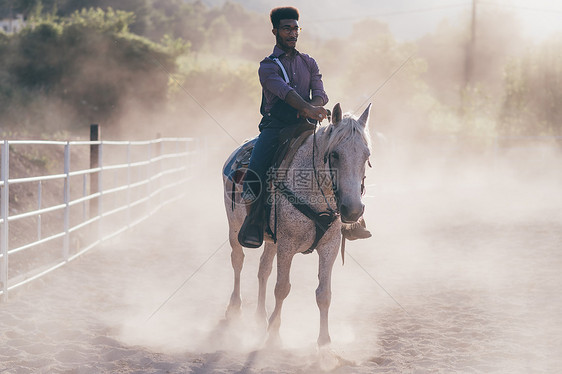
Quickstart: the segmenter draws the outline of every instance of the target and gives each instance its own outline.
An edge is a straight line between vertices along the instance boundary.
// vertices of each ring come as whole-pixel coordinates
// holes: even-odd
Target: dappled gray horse
[[[333,109],[332,123],[318,128],[314,134],[309,136],[300,147],[286,170],[277,170],[271,190],[272,212],[270,216],[270,227],[274,227],[276,242],[266,236],[265,248],[261,257],[258,275],[259,285],[257,315],[261,321],[266,322],[265,298],[267,280],[271,272],[273,259],[277,254],[277,279],[274,291],[276,302],[268,323],[269,343],[276,344],[279,340],[280,315],[283,302],[290,290],[290,271],[293,255],[316,248],[319,258],[319,284],[316,290],[316,298],[320,313],[320,330],[318,340],[320,346],[330,343],[328,324],[328,312],[331,301],[331,274],[341,241],[341,224],[356,222],[363,215],[362,189],[366,166],[370,152],[370,137],[367,125],[371,104],[358,119],[347,112],[344,116],[338,103]],[[241,304],[240,285],[240,274],[243,266],[244,252],[237,239],[239,230],[245,218],[246,210],[240,201],[233,201],[235,189],[241,189],[241,185],[232,186],[235,181],[225,175],[224,180],[226,209],[229,225],[229,238],[232,249],[231,260],[234,271],[234,287],[226,314],[229,319],[239,313]],[[230,156],[225,165],[231,164],[244,145]],[[301,178],[303,173],[308,175],[304,184]]]

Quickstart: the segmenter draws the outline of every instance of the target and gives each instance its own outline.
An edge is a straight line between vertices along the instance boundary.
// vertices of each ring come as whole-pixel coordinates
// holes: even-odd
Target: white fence
[[[186,182],[193,178],[198,162],[199,143],[194,138],[162,138],[149,141],[30,141],[4,140],[2,144],[1,160],[0,277],[0,293],[2,300],[7,300],[8,292],[35,280],[70,262],[102,242],[115,236],[149,217],[163,206],[183,197]],[[34,164],[40,164],[43,169],[57,169],[63,172],[30,177]],[[11,170],[10,155],[14,161],[25,160],[27,165],[19,164]],[[16,171],[22,175],[10,179],[10,171]],[[41,155],[45,150],[49,151],[50,158]]]

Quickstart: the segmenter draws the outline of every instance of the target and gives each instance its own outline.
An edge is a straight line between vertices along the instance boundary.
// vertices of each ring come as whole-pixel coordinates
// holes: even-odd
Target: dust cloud
[[[419,131],[428,119],[416,112],[405,113],[402,97],[412,94],[399,76],[375,98],[370,133],[380,132],[373,145],[372,168],[367,171],[366,222],[373,235],[371,239],[348,243],[345,267],[337,261],[334,268],[330,324],[333,352],[316,352],[319,318],[315,298],[317,282],[317,254],[295,256],[291,276],[292,290],[283,308],[281,334],[285,348],[273,352],[263,349],[265,334],[253,317],[257,301],[257,272],[260,250],[247,250],[241,284],[243,308],[240,320],[228,326],[223,320],[233,283],[220,169],[230,153],[245,139],[257,135],[259,91],[253,106],[235,101],[196,104],[180,91],[171,110],[147,109],[131,100],[110,133],[111,137],[191,136],[205,138],[205,157],[201,156],[201,169],[187,188],[188,197],[166,208],[150,220],[21,293],[0,308],[0,369],[16,372],[41,367],[61,372],[79,367],[86,372],[143,372],[250,373],[258,372],[311,373],[334,369],[336,373],[451,372],[553,372],[560,367],[562,331],[561,300],[562,230],[562,155],[560,145],[538,140],[498,143],[474,149],[471,137],[430,137]],[[331,105],[341,101],[344,111],[354,111],[367,97],[337,96],[351,82],[329,82],[338,73],[337,66],[329,62],[325,79],[331,87]],[[267,310],[272,311],[275,266],[268,285]],[[375,72],[388,77],[388,69]]]
[[[374,235],[371,239],[348,243],[346,265],[335,262],[330,320],[332,352],[316,352],[319,317],[314,294],[317,283],[317,254],[295,256],[292,271],[292,290],[283,308],[281,332],[284,350],[271,352],[263,349],[264,334],[254,319],[257,297],[257,273],[260,251],[247,250],[242,279],[243,311],[239,321],[228,327],[223,320],[233,283],[220,173],[222,164],[235,145],[229,139],[208,145],[208,161],[188,188],[189,197],[158,213],[154,218],[91,253],[15,297],[0,310],[3,341],[2,368],[25,368],[35,364],[55,370],[67,370],[79,366],[92,372],[150,370],[210,372],[316,372],[335,368],[337,373],[400,372],[408,370],[466,372],[551,372],[560,365],[560,308],[562,216],[560,148],[535,143],[502,148],[488,154],[467,155],[451,144],[439,148],[379,138],[373,144],[372,168],[367,171],[366,220]],[[267,310],[273,310],[274,270],[268,286]]]
[[[347,264],[343,267],[336,263],[334,272],[331,329],[334,350],[343,360],[342,371],[368,372],[371,363],[391,371],[413,368],[465,370],[525,372],[529,368],[548,370],[555,367],[559,351],[553,342],[560,338],[560,298],[556,296],[561,280],[558,271],[562,258],[560,253],[562,198],[559,193],[562,181],[559,169],[560,151],[528,148],[522,156],[517,149],[495,159],[466,159],[456,154],[441,154],[426,150],[415,155],[395,144],[395,149],[375,151],[375,168],[369,171],[368,180],[374,180],[365,197],[367,223],[374,233],[374,239],[349,243]],[[261,352],[263,337],[254,320],[257,290],[256,273],[260,251],[247,251],[242,283],[244,308],[240,324],[228,330],[220,323],[233,284],[227,243],[149,322],[144,318],[191,273],[181,269],[157,269],[162,274],[177,274],[173,282],[162,282],[159,287],[141,284],[143,302],[138,309],[139,293],[133,292],[126,315],[129,321],[121,330],[123,342],[133,345],[155,346],[166,351],[235,352],[221,364],[229,366],[238,353]],[[275,363],[292,369],[319,365],[314,345],[318,332],[318,314],[314,294],[317,283],[317,255],[298,255],[293,262],[291,294],[284,305],[281,334],[287,351],[279,356],[260,353],[252,365],[257,368]],[[188,209],[174,221],[196,226],[187,250],[192,270],[227,238],[218,177],[212,176],[195,195],[202,204],[196,207],[190,201]],[[210,161],[209,170],[219,171],[225,154]],[[268,292],[268,311],[273,307],[273,275]],[[187,210],[193,217],[185,218]]]

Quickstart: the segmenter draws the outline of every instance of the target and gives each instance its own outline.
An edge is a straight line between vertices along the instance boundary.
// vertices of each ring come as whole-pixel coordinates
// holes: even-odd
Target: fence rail
[[[164,206],[182,198],[186,189],[181,187],[194,175],[198,154],[201,150],[197,138],[160,138],[148,141],[38,141],[6,140],[2,141],[0,186],[0,298],[5,301],[10,291],[29,283],[57,269],[105,241],[140,223]],[[62,148],[62,173],[36,176],[21,176],[10,178],[10,158],[21,146],[24,152],[31,147],[53,147]],[[79,162],[71,163],[71,157],[78,156]],[[17,195],[11,189],[18,188]],[[84,165],[85,161],[89,160],[89,165]]]

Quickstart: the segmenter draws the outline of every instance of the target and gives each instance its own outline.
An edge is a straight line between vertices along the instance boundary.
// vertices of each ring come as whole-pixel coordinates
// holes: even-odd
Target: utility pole
[[[13,32],[13,2],[14,2],[13,0],[10,2],[9,15],[9,29],[8,31],[11,35]]]
[[[472,0],[472,11],[471,20],[470,39],[467,44],[465,59],[465,88],[471,84],[474,77],[474,66],[475,58],[474,60],[475,44],[476,15],[476,6],[477,0]]]

